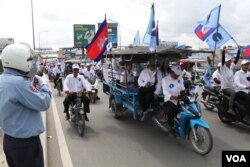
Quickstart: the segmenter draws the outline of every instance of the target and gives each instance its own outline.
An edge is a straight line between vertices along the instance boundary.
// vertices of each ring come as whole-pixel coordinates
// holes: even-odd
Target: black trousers
[[[169,126],[173,128],[174,126],[174,119],[179,112],[178,106],[173,103],[174,102],[168,101],[164,103],[164,110],[166,113],[168,117],[168,122]]]
[[[143,112],[147,110],[150,105],[153,104],[154,100],[154,96],[155,86],[150,86],[152,87],[140,87],[139,90],[138,95],[140,107],[141,107]]]
[[[5,134],[4,136],[3,147],[7,162],[9,166],[10,167],[44,167],[43,151],[39,136],[32,137],[25,139],[18,138],[14,138],[10,136]]]
[[[54,88],[56,88],[57,82],[57,81],[59,78],[60,77],[55,77],[54,80]],[[61,80],[60,78],[59,83],[61,88],[61,92],[63,89],[62,78]]]
[[[76,99],[76,95],[67,95],[63,102],[64,106],[64,113],[68,113],[69,115],[69,107],[71,102]],[[82,95],[82,101],[84,105],[84,111],[85,113],[89,113],[90,111],[90,110],[89,106],[90,100],[86,95]]]
[[[247,111],[248,112],[243,114],[248,114],[250,117],[250,104],[249,106],[250,99],[250,95],[242,91],[240,91],[236,93],[235,98],[236,99],[240,101],[244,106],[245,107],[246,107]]]

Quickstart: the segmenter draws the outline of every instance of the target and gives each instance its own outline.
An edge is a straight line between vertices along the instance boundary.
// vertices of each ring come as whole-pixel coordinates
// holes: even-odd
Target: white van
[[[190,72],[192,75],[192,79],[197,82],[203,79],[204,78],[202,78],[206,71],[208,67],[208,64],[207,59],[181,59],[180,62],[180,67],[181,65],[182,69],[186,69],[186,71]]]

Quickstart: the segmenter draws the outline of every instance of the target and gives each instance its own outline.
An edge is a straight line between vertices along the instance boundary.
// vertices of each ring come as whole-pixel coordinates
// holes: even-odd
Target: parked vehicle
[[[83,105],[81,100],[82,94],[84,92],[77,92],[76,95],[76,100],[71,103],[70,106],[69,110],[70,114],[70,118],[72,118],[69,120],[77,126],[77,132],[78,132],[80,136],[84,136],[83,135],[85,131],[85,117],[83,109]]]

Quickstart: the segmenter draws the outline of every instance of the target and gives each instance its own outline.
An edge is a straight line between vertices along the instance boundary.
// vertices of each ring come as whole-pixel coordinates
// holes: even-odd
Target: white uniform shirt
[[[148,68],[147,68],[143,70],[140,75],[138,79],[138,83],[139,87],[145,87],[145,85],[149,82],[151,87],[152,86],[155,84],[155,79],[157,76],[157,82],[156,89],[154,93],[158,95],[160,94],[161,90],[162,79],[162,75],[157,69],[157,75],[155,78],[156,72],[152,73],[154,74],[150,76],[148,69],[149,70]]]
[[[85,91],[91,91],[91,86],[87,80],[81,75],[78,74],[76,78],[72,75],[74,74],[70,74],[65,78],[64,85],[64,91],[76,92]]]
[[[53,68],[53,73],[56,77],[57,74],[61,74],[63,72],[61,68],[62,67],[58,68],[58,66],[57,66]]]
[[[213,72],[212,76],[213,80],[213,86],[221,86],[221,84],[216,83],[214,80],[214,78],[216,78],[220,81],[222,81],[222,77],[218,69],[217,70]]]
[[[247,80],[247,77],[250,77],[250,72],[248,71],[245,73],[242,69],[238,71],[235,74],[234,78],[234,82],[235,86],[234,84],[235,90],[237,92],[242,91],[246,93],[250,92],[249,91],[248,89],[244,89],[249,86],[250,86],[250,81]]]
[[[95,73],[93,69],[91,68],[90,68],[89,72],[87,68],[85,68],[84,67],[83,72],[84,77],[92,79],[90,78],[93,78],[95,75]]]
[[[120,64],[117,59],[112,58],[111,60],[113,72],[115,79],[120,80],[120,76],[123,70],[121,65]]]
[[[175,100],[171,100],[170,97],[172,96],[176,96],[180,95],[180,92],[185,89],[182,77],[181,76],[177,79],[173,79],[170,75],[168,75],[162,79],[162,86],[164,97],[164,102],[170,101],[174,103],[176,105],[177,105],[177,101]]]
[[[133,82],[134,82],[134,75],[132,71],[130,71],[130,73],[126,70],[127,71],[123,71],[121,74],[120,82],[126,83]]]
[[[234,79],[233,68],[234,70],[235,65],[236,64],[232,63],[229,69],[225,64],[221,67],[220,68],[220,73],[222,77],[221,82],[221,89],[226,89],[228,88],[233,89]]]

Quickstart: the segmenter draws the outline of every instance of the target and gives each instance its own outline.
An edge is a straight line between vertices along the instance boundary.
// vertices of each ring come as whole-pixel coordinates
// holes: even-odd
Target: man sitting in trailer
[[[132,64],[126,64],[126,68],[121,74],[120,82],[123,86],[130,87],[135,87],[135,83],[134,76],[132,69]]]

